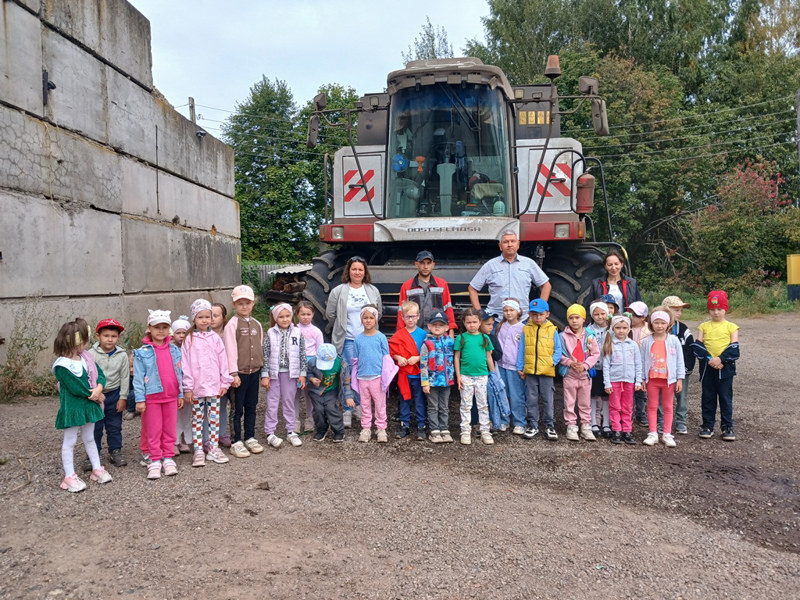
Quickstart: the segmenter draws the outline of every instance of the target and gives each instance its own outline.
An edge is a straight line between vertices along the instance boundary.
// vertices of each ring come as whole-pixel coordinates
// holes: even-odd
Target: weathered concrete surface
[[[54,337],[62,321],[82,316],[92,322],[112,315],[127,324],[145,321],[148,308],[163,308],[184,315],[198,296],[230,304],[230,289],[241,281],[238,205],[234,200],[233,150],[211,136],[196,137],[197,126],[179,114],[152,89],[149,22],[124,0],[4,0],[0,33],[0,232],[0,336],[8,340],[0,349],[0,364],[4,361],[17,313],[31,302],[25,297],[40,296],[36,303],[47,311]],[[56,86],[42,103],[42,70]]]

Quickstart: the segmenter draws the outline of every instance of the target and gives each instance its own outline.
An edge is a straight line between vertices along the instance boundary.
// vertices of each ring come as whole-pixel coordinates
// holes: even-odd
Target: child
[[[510,411],[508,404],[508,399],[504,384],[496,368],[503,358],[503,353],[495,331],[495,316],[485,309],[481,309],[480,314],[480,332],[487,336],[493,347],[492,354],[495,370],[489,372],[487,383],[487,399],[491,428],[504,432],[508,430]],[[471,410],[471,423],[473,428],[477,427],[479,432],[479,420],[477,404],[474,400]]]
[[[227,448],[231,447],[231,439],[228,430],[228,420],[229,416],[228,411],[230,400],[230,390],[220,398],[220,425],[219,446]],[[211,328],[214,333],[217,333],[224,343],[224,329],[227,317],[227,309],[225,305],[221,303],[214,303],[212,306],[212,321]],[[208,431],[204,422],[204,443],[208,438]]]
[[[717,290],[708,294],[707,308],[712,320],[700,324],[697,340],[692,347],[700,362],[700,378],[702,385],[701,403],[703,424],[699,437],[705,439],[713,438],[717,407],[719,407],[723,441],[734,441],[732,401],[733,389],[733,378],[736,374],[736,361],[740,355],[738,336],[738,326],[724,319],[729,308],[727,293]]]
[[[633,446],[636,442],[632,434],[632,418],[634,407],[634,391],[642,389],[642,363],[640,349],[631,337],[630,319],[624,315],[615,315],[611,320],[611,333],[606,336],[603,347],[603,375],[605,391],[609,396],[609,410],[612,433],[611,442],[615,444],[626,443]]]
[[[356,391],[361,395],[361,422],[362,430],[359,437],[359,442],[369,442],[371,435],[373,403],[375,414],[375,423],[377,430],[377,441],[381,443],[388,442],[387,432],[386,391],[391,380],[387,381],[386,358],[392,364],[388,342],[384,334],[377,330],[379,314],[377,306],[368,303],[359,311],[364,331],[357,336],[354,343],[354,358],[353,377],[357,387]]]
[[[495,332],[503,355],[497,363],[497,370],[504,383],[509,403],[512,431],[513,435],[523,435],[525,431],[526,419],[526,400],[524,383],[516,368],[523,329],[521,306],[516,298],[506,298],[503,302],[503,319]]]
[[[619,313],[620,308],[615,297],[611,294],[606,294],[600,297],[595,301],[600,302],[605,302],[607,306],[608,310],[609,319]]]
[[[134,351],[134,388],[137,400],[136,409],[142,416],[142,427],[146,434],[149,458],[147,479],[157,479],[161,478],[162,457],[164,474],[168,476],[177,475],[177,467],[173,458],[175,450],[177,413],[183,402],[181,352],[171,341],[170,332],[170,311],[156,310],[149,310],[147,333],[140,348]]]
[[[58,357],[53,364],[52,371],[59,384],[59,395],[60,403],[55,424],[56,428],[64,430],[64,439],[62,445],[62,464],[66,476],[59,487],[70,492],[80,492],[86,488],[86,483],[78,477],[74,469],[74,452],[79,430],[92,467],[91,480],[102,484],[112,481],[112,477],[102,467],[94,437],[95,423],[103,419],[102,392],[106,379],[101,369],[97,369],[97,381],[95,387],[90,387],[89,376],[89,366],[81,356],[88,343],[88,335],[84,338],[81,332],[84,327],[75,320],[62,326],[54,342],[54,354]]]
[[[299,328],[304,338],[306,354],[309,359],[315,356],[318,348],[324,343],[323,335],[320,329],[312,324],[315,312],[313,304],[307,300],[300,300],[296,306],[295,310]],[[295,399],[296,430],[300,430],[300,423],[301,407],[305,398],[305,420],[302,430],[307,431],[315,431],[312,400],[307,388],[297,388]]]
[[[112,463],[118,467],[127,465],[127,461],[122,452],[122,424],[123,412],[126,407],[129,388],[129,359],[125,349],[117,345],[120,335],[124,331],[124,327],[114,319],[104,319],[97,324],[96,331],[98,341],[90,348],[89,352],[104,374],[106,379],[103,391],[105,395],[104,408],[104,418],[95,424],[94,437],[99,452],[102,443],[103,429],[106,431],[109,455]]]
[[[448,334],[449,325],[448,318],[442,311],[435,311],[428,321],[428,334],[420,349],[420,370],[422,391],[426,394],[428,423],[430,430],[430,441],[434,443],[452,443],[453,439],[449,430],[449,402],[451,387],[454,382],[454,341]]]
[[[398,330],[389,341],[390,354],[399,367],[398,386],[400,394],[399,405],[400,426],[395,437],[399,439],[408,436],[410,431],[411,405],[414,402],[417,425],[417,440],[423,442],[426,438],[425,431],[427,414],[426,405],[426,400],[421,387],[420,370],[420,356],[422,344],[426,337],[426,331],[417,325],[420,318],[420,307],[415,301],[405,300],[400,306],[402,318],[405,324],[404,328]]]
[[[178,411],[176,427],[176,444],[175,454],[192,452],[192,449],[188,442],[192,439],[192,415],[193,411],[192,402],[187,398],[185,393],[183,406]],[[182,348],[183,343],[186,338],[187,334],[192,326],[187,316],[181,315],[177,320],[173,321],[171,327],[173,334],[172,341],[178,348]],[[184,390],[187,390],[184,376]]]
[[[567,424],[566,438],[571,441],[579,441],[576,408],[580,415],[580,435],[587,441],[595,441],[596,439],[592,432],[590,423],[591,413],[591,382],[588,372],[596,363],[600,356],[599,348],[593,334],[584,328],[586,312],[582,305],[574,304],[567,309],[568,327],[561,334],[562,357],[560,361],[563,380],[564,410],[564,419]]]
[[[651,334],[647,325],[648,307],[644,302],[636,301],[626,308],[630,314],[631,324],[631,334],[632,338],[639,346],[641,351],[643,340]],[[635,402],[634,415],[638,424],[645,427],[649,427],[649,423],[646,409],[647,403],[647,393],[643,390],[635,392],[634,397]]]
[[[204,467],[206,458],[221,465],[230,461],[218,446],[218,436],[219,426],[218,419],[220,398],[224,395],[233,379],[230,375],[225,348],[221,338],[210,329],[212,320],[212,306],[206,299],[197,299],[191,306],[193,328],[189,332],[181,348],[185,404],[190,406],[192,413],[191,426],[193,442],[193,467]],[[206,418],[209,425],[208,453],[204,454],[202,434]]]
[[[677,337],[669,333],[673,323],[673,316],[666,307],[659,306],[654,309],[649,318],[649,328],[653,333],[642,342],[643,379],[646,385],[648,401],[647,410],[650,429],[648,435],[642,443],[651,446],[658,442],[657,419],[660,397],[662,402],[664,417],[662,440],[666,447],[672,448],[676,446],[671,430],[672,425],[674,393],[681,391],[685,370],[682,347]]]
[[[267,443],[274,448],[279,448],[283,440],[274,433],[278,422],[278,408],[281,403],[287,434],[287,439],[293,447],[301,446],[302,442],[294,429],[296,421],[295,414],[295,397],[298,389],[306,386],[307,362],[304,337],[299,328],[292,323],[293,314],[290,304],[281,303],[271,308],[270,319],[270,328],[264,337],[263,346],[263,361],[264,367],[261,374],[261,386],[267,389],[267,404],[265,418],[265,431],[267,435]]]
[[[477,406],[481,440],[485,444],[493,444],[494,440],[489,430],[489,416],[487,394],[488,372],[494,370],[494,362],[492,358],[493,345],[488,336],[481,331],[481,311],[471,307],[462,312],[462,321],[466,330],[456,338],[454,346],[454,368],[457,382],[461,395],[460,413],[461,417],[461,444],[471,445],[470,420],[471,406],[474,398]]]
[[[694,367],[696,358],[691,347],[694,342],[694,338],[689,327],[680,321],[682,314],[682,309],[691,307],[689,303],[685,303],[677,296],[668,296],[662,301],[662,305],[668,308],[674,317],[674,324],[671,331],[681,342],[686,372],[682,388],[677,394],[677,399],[675,412],[676,418],[676,424],[675,433],[683,435],[688,434],[688,429],[686,424],[688,415],[688,391],[690,375]]]
[[[261,324],[251,315],[255,301],[254,291],[249,286],[241,285],[232,289],[232,299],[236,313],[228,322],[224,329],[223,340],[233,381],[235,409],[234,418],[234,442],[231,447],[231,454],[238,458],[244,458],[263,452],[263,448],[255,438],[255,421],[259,390],[259,378],[263,365],[263,348],[264,338]],[[242,430],[242,420],[244,416],[244,437]]]
[[[316,355],[308,359],[308,378],[309,384],[307,388],[313,403],[313,415],[315,426],[314,441],[324,441],[329,428],[333,431],[333,442],[340,443],[344,441],[345,435],[342,408],[340,401],[340,393],[350,405],[354,405],[349,366],[336,352],[334,344],[322,344],[317,348]]]
[[[541,397],[544,411],[544,437],[549,441],[557,441],[558,437],[554,425],[553,394],[554,388],[555,366],[559,364],[562,355],[561,340],[557,327],[549,321],[549,303],[539,298],[529,302],[529,319],[523,330],[516,365],[519,376],[525,382],[527,403],[527,427],[523,435],[528,439],[532,439],[539,435],[539,424],[540,418],[539,401]]]
[[[591,392],[591,413],[592,433],[596,437],[601,435],[605,438],[610,438],[612,433],[609,418],[609,412],[608,397],[605,391],[602,369],[603,362],[601,358],[596,364],[595,372],[591,377],[592,381]],[[595,337],[599,348],[603,349],[608,330],[608,324],[610,319],[607,302],[597,300],[590,305],[590,315],[593,321],[586,327]],[[600,426],[602,420],[602,433]]]

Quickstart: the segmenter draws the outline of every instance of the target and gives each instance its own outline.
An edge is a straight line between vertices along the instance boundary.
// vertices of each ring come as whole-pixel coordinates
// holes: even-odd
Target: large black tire
[[[585,306],[592,300],[589,296],[593,280],[603,275],[603,253],[594,247],[581,245],[582,246],[561,246],[547,252],[544,262],[544,270],[550,280],[552,287],[549,303],[551,311],[550,319],[562,330],[566,325],[566,311],[569,306],[576,303]]]
[[[328,249],[312,259],[312,269],[306,273],[306,287],[302,293],[303,297],[315,306],[315,316],[313,322],[323,333],[326,340],[330,339],[331,327],[325,316],[325,308],[330,291],[340,283],[342,262],[337,252],[332,249]]]

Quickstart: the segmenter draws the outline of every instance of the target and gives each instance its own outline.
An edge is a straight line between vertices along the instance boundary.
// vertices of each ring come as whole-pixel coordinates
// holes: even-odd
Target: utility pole
[[[195,102],[193,97],[189,97],[188,100],[190,116],[190,120],[191,120],[193,124],[196,124]],[[798,123],[800,123],[800,111],[798,114]],[[798,98],[800,98],[800,90],[798,90]]]

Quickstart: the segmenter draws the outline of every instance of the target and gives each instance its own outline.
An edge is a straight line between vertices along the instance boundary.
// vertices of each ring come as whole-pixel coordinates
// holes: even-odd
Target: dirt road
[[[0,596],[11,598],[338,598],[580,598],[596,594],[636,598],[800,597],[800,517],[797,376],[800,363],[791,351],[800,333],[800,313],[736,321],[741,327],[742,354],[734,394],[737,443],[698,439],[699,387],[695,373],[690,382],[690,436],[677,436],[678,448],[613,446],[607,442],[528,441],[503,433],[494,446],[436,445],[405,440],[384,445],[356,443],[352,429],[344,445],[306,441],[301,448],[285,448],[231,463],[191,469],[188,454],[179,458],[180,475],[151,483],[140,466],[111,469],[115,482],[74,495],[59,490],[61,434],[52,427],[58,403],[50,398],[0,406],[0,456],[9,460],[0,469]],[[129,459],[135,457],[139,420],[124,423],[124,442]],[[451,429],[457,432],[457,402],[452,397]]]

